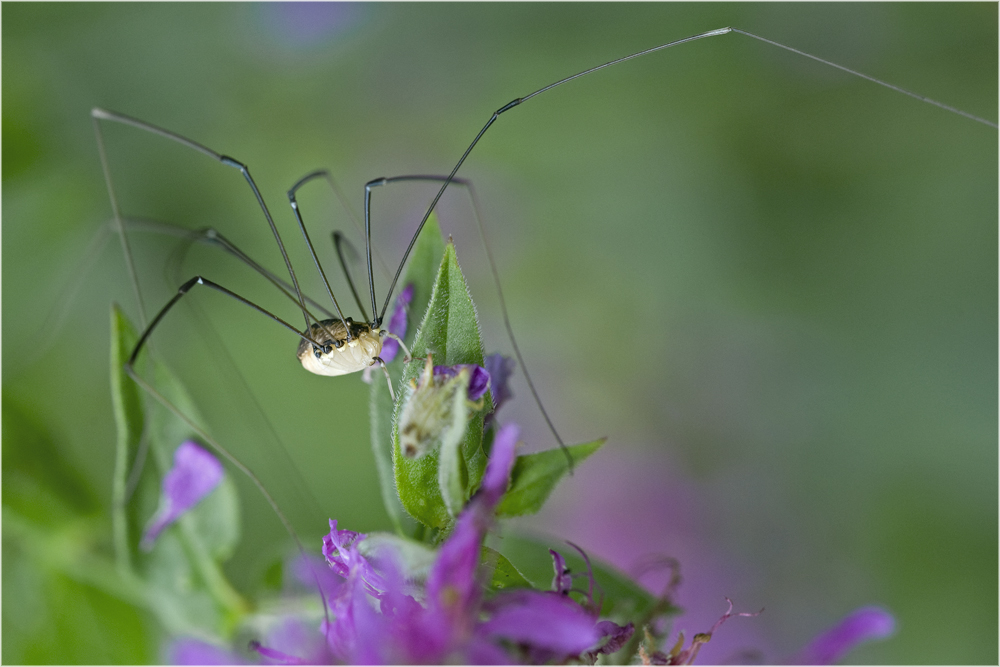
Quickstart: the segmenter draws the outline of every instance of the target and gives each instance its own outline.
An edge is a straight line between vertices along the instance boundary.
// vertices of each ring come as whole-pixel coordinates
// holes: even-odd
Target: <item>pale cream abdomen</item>
[[[304,341],[299,345],[297,356],[305,369],[315,374],[326,376],[336,376],[358,372],[372,365],[381,352],[383,341],[382,331],[359,323],[355,323],[348,319],[352,332],[351,340],[347,340],[346,331],[340,320],[328,320],[311,327],[310,332],[313,339],[321,345],[331,347],[328,352],[320,351],[318,357],[311,343]],[[340,343],[341,347],[336,347],[336,343]]]

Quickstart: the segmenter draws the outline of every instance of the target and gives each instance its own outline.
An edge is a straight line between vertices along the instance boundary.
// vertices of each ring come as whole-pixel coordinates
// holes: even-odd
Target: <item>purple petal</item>
[[[577,655],[595,645],[600,638],[592,616],[571,598],[556,593],[523,589],[499,594],[485,606],[494,613],[479,629],[484,636],[502,638],[537,649],[548,650],[560,656]]]
[[[405,338],[407,331],[407,318],[409,306],[412,301],[414,292],[414,286],[411,282],[401,291],[397,297],[396,303],[387,328],[389,332],[401,338]],[[399,349],[399,344],[395,339],[387,338],[383,343],[381,352],[379,356],[387,363],[394,359]]]
[[[493,510],[507,488],[519,431],[517,425],[509,424],[500,430],[495,438],[481,487],[459,516],[451,534],[444,543],[427,579],[426,590],[435,623],[443,624],[449,632],[460,634],[469,629],[467,625],[475,620],[471,611],[479,600],[480,584],[476,579],[482,541],[493,520]]]
[[[486,369],[480,366],[473,364],[458,364],[451,366],[434,366],[433,371],[434,376],[448,378],[458,375],[460,371],[467,368],[470,372],[470,379],[467,393],[469,401],[478,401],[486,392],[490,385],[490,376]]]
[[[449,634],[457,634],[469,628],[463,627],[474,621],[471,612],[477,602],[480,587],[476,577],[482,540],[489,526],[482,512],[471,503],[459,516],[452,533],[444,543],[437,558],[428,575],[426,589],[429,604],[437,623]]]
[[[247,664],[245,660],[235,653],[228,650],[200,640],[189,638],[173,640],[167,649],[167,663],[175,665],[228,665]]]
[[[385,588],[385,582],[368,560],[359,553],[357,546],[367,535],[347,530],[337,530],[337,521],[331,519],[330,524],[331,532],[323,538],[323,554],[331,568],[337,574],[346,579],[356,578],[364,584],[373,596],[378,596]]]
[[[790,664],[807,664],[826,665],[834,663],[859,644],[870,640],[885,638],[893,634],[895,627],[895,619],[889,612],[877,607],[867,607],[856,610],[848,615],[835,626],[817,637],[801,652],[792,660]]]
[[[140,547],[146,551],[151,550],[157,537],[164,529],[197,504],[221,482],[224,474],[223,466],[212,454],[191,441],[185,441],[175,450],[173,466],[163,478],[160,505],[145,532]]]
[[[486,357],[484,364],[485,368],[491,379],[491,388],[494,405],[494,411],[488,418],[492,417],[513,395],[509,383],[510,378],[516,366],[514,358],[505,357],[497,352]]]
[[[316,590],[318,584],[324,595],[328,600],[339,595],[340,589],[343,584],[343,579],[332,571],[332,567],[319,558],[305,555],[299,555],[292,560],[289,567],[296,581],[303,586],[310,590]]]
[[[515,424],[507,424],[499,430],[494,439],[479,493],[485,496],[486,501],[491,509],[497,504],[508,486],[510,473],[514,463],[516,446],[519,435],[519,427]]]

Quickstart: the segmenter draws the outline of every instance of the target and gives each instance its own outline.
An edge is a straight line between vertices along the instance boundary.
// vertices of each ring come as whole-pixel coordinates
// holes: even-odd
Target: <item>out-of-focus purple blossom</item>
[[[210,493],[223,480],[224,468],[215,457],[192,441],[185,441],[175,450],[173,466],[163,478],[159,508],[145,530],[140,546],[145,551],[151,550],[155,541],[161,532]]]
[[[502,638],[515,643],[530,646],[537,652],[533,662],[549,658],[558,659],[577,655],[593,647],[600,638],[594,617],[570,597],[555,592],[521,589],[508,591],[497,596],[484,605],[484,609],[490,613],[489,619],[482,624],[479,630],[480,634],[493,638]]]
[[[513,397],[509,382],[517,363],[513,358],[506,357],[499,353],[494,353],[486,357],[484,362],[485,368],[491,379],[491,389],[494,406],[494,411],[487,416],[487,424],[491,421],[493,417],[505,403]]]
[[[450,366],[433,366],[433,375],[435,379],[442,378],[450,378],[458,375],[463,369],[467,369],[470,373],[469,387],[467,393],[469,400],[474,402],[479,400],[486,392],[489,388],[491,383],[491,376],[485,368],[474,364],[459,364]]]
[[[828,665],[836,662],[847,653],[861,643],[872,640],[885,638],[893,634],[895,627],[895,619],[889,612],[877,607],[864,607],[856,610],[848,615],[836,625],[817,637],[798,654],[789,661],[789,664]]]
[[[227,649],[193,638],[180,638],[172,641],[166,649],[166,663],[176,665],[236,665],[247,664],[247,661],[237,654]]]
[[[330,520],[331,532],[324,538],[323,554],[338,583],[324,586],[330,614],[320,629],[333,659],[351,664],[440,664],[445,663],[504,664],[516,661],[555,662],[582,660],[593,662],[599,654],[617,652],[634,633],[632,623],[624,626],[598,619],[598,604],[593,601],[593,574],[588,565],[587,600],[582,604],[569,595],[573,580],[561,554],[551,551],[557,574],[552,591],[517,589],[502,591],[485,601],[486,582],[480,560],[483,540],[493,525],[495,509],[509,486],[519,431],[513,423],[498,430],[480,487],[460,513],[451,532],[441,546],[423,585],[405,577],[396,551],[388,546],[360,549],[367,535],[337,528],[337,521]],[[275,641],[273,645],[254,647],[264,658],[288,664],[322,659],[322,652],[291,651]],[[306,583],[313,576],[305,569],[298,576]]]
[[[366,558],[358,551],[357,544],[367,536],[363,534],[346,530],[337,530],[337,520],[330,520],[330,533],[323,538],[323,554],[328,564],[334,572],[350,582],[355,578],[366,587],[370,593],[376,596],[385,588],[385,583]]]
[[[273,627],[268,630],[265,643],[251,643],[251,648],[271,663],[284,664],[331,664],[334,660],[321,633],[317,632],[316,624],[295,616],[285,616]]]
[[[339,38],[343,38],[353,28],[361,24],[367,11],[350,3],[287,2],[285,3],[262,3],[259,7],[260,18],[268,35],[279,45],[290,51],[298,51],[321,46],[327,48]]]

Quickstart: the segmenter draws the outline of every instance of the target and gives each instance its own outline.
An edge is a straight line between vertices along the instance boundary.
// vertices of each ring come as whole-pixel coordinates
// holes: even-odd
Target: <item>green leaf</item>
[[[481,568],[492,568],[489,590],[498,591],[511,588],[533,588],[533,585],[524,576],[504,555],[489,547],[483,546],[481,554]]]
[[[370,386],[370,423],[371,443],[378,473],[383,504],[397,532],[403,534],[408,526],[403,525],[410,520],[405,514],[396,491],[392,461],[393,423],[394,405],[385,382],[376,373]],[[400,288],[413,284],[414,292],[407,316],[408,324],[405,342],[411,346],[416,335],[417,323],[427,309],[445,247],[436,217],[433,213],[425,225],[410,256],[408,268]],[[398,354],[395,360],[389,364],[390,374],[398,378],[403,365],[402,354]],[[405,384],[396,387],[398,394],[404,393]]]
[[[404,368],[402,384],[410,391],[423,367],[423,358],[432,353],[435,365],[473,364],[484,365],[482,345],[476,312],[452,244],[448,244],[440,265],[428,307],[411,349],[415,360]],[[410,515],[427,526],[446,529],[454,518],[442,496],[439,473],[440,451],[432,451],[420,457],[408,458],[401,451],[398,430],[398,423],[406,395],[396,407],[393,430],[393,464],[397,491],[403,506]],[[465,469],[462,492],[464,501],[480,484],[487,457],[482,449],[483,416],[480,411],[470,417],[460,449]],[[448,484],[454,479],[449,472]]]
[[[136,542],[130,539],[129,520],[127,513],[127,488],[130,471],[136,460],[145,423],[145,419],[139,387],[125,371],[124,367],[138,339],[138,335],[118,306],[113,304],[111,316],[111,385],[113,409],[117,431],[115,465],[112,484],[112,517],[114,546],[118,566],[125,571],[131,568],[133,550],[129,547]]]
[[[535,513],[540,509],[558,482],[568,471],[566,453],[568,452],[573,462],[574,467],[594,453],[605,443],[606,439],[602,438],[593,442],[569,446],[565,452],[561,449],[552,449],[532,454],[518,456],[512,470],[510,487],[497,508],[497,516],[509,517]]]

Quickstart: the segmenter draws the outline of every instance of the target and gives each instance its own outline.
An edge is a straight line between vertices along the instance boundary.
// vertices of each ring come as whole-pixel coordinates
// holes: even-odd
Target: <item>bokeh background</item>
[[[569,442],[609,435],[605,449],[560,488],[550,507],[520,527],[555,532],[625,569],[648,553],[678,556],[684,569],[681,629],[706,631],[733,597],[739,610],[767,609],[760,617],[731,621],[700,654],[708,663],[747,656],[779,662],[858,605],[882,604],[899,618],[895,638],[856,651],[849,659],[864,663],[993,663],[997,658],[997,131],[745,37],[730,34],[673,49],[575,81],[508,113],[489,131],[460,174],[475,181],[520,344],[551,416]],[[34,507],[56,550],[106,549],[114,435],[108,379],[108,309],[114,301],[139,318],[119,246],[100,234],[111,214],[88,110],[98,104],[170,128],[249,164],[313,293],[318,293],[285,202],[285,189],[314,167],[329,167],[358,211],[364,181],[380,176],[447,172],[494,109],[566,75],[639,49],[729,24],[756,32],[993,120],[997,117],[997,6],[993,4],[790,5],[576,4],[460,5],[3,4],[3,375],[4,425],[3,662],[132,662],[158,659],[160,636],[152,619],[37,558],[6,530],[7,506],[33,503],[10,452],[23,436],[49,472],[97,516],[89,535],[67,532],[52,507]],[[213,432],[261,474],[306,541],[318,542],[329,516],[356,530],[387,529],[368,442],[367,391],[359,378],[308,377],[293,359],[297,341],[266,320],[215,294],[194,294],[159,329],[152,346],[192,390]],[[276,271],[282,265],[259,210],[239,173],[155,136],[106,124],[103,131],[122,211],[196,229],[211,224]],[[181,281],[199,272],[297,320],[254,274],[214,250],[195,247],[179,268],[171,259],[177,239],[137,232],[132,238],[147,310],[158,308]],[[467,197],[455,189],[440,205],[441,225],[454,236],[480,311],[488,351],[509,351]],[[263,502],[242,479],[244,547],[229,565],[231,578],[246,592],[290,542]],[[375,198],[376,249],[393,266],[431,194],[428,188],[400,186]],[[319,184],[302,193],[302,207],[328,262],[328,230],[354,230],[348,214]],[[554,446],[518,373],[514,401],[500,417],[521,422],[530,448]]]

